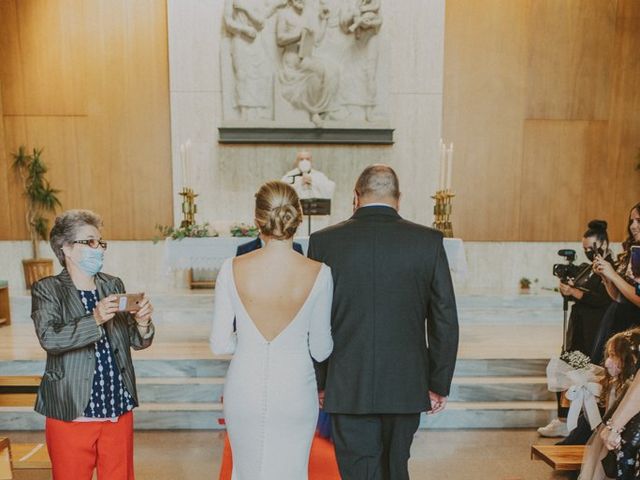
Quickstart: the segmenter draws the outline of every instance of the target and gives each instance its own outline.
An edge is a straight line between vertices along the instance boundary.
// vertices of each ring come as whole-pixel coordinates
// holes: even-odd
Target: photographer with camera
[[[628,235],[622,246],[624,251],[618,256],[616,268],[600,256],[593,261],[593,271],[601,277],[609,295],[614,301],[610,307],[601,325],[591,357],[593,363],[601,363],[603,356],[603,350],[607,340],[617,333],[631,328],[640,326],[640,259],[638,253],[640,253],[640,202],[630,210],[627,231]]]
[[[600,276],[594,273],[591,264],[574,265],[575,251],[571,250],[560,250],[559,254],[567,259],[567,263],[554,265],[553,272],[560,279],[559,290],[565,301],[565,307],[569,302],[573,303],[568,323],[565,342],[563,344],[563,351],[580,351],[586,355],[590,355],[594,347],[602,320],[611,302],[605,286]],[[589,261],[593,261],[597,258],[601,258],[613,265],[613,256],[609,246],[609,240],[607,230],[607,222],[602,220],[591,220],[583,236],[582,243],[585,255]],[[568,406],[563,406],[563,394],[558,392],[558,418],[553,420],[546,426],[538,429],[539,435],[547,437],[565,437],[569,434],[566,424],[566,420],[568,413]]]

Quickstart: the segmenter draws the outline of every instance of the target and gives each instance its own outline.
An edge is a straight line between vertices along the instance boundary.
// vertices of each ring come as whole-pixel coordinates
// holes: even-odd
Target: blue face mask
[[[104,255],[104,251],[100,249],[95,249],[87,247],[82,248],[82,257],[77,263],[78,267],[88,276],[93,276],[102,270]]]

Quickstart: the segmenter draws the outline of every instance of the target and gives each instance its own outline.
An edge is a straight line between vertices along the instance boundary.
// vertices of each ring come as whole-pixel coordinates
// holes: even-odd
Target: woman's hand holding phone
[[[112,319],[118,311],[118,300],[117,296],[112,294],[100,300],[96,306],[93,311],[93,315],[97,325],[101,325]]]
[[[147,326],[151,321],[151,317],[153,313],[153,307],[146,295],[144,295],[139,305],[140,309],[135,313],[135,319],[138,324],[142,326]]]

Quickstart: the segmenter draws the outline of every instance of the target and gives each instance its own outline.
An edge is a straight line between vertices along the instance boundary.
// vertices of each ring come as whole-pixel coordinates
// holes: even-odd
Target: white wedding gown
[[[265,339],[247,313],[238,294],[233,275],[233,259],[227,259],[221,268],[216,283],[213,327],[210,341],[212,350],[217,354],[234,353],[226,378],[224,393],[224,414],[233,456],[233,469],[232,480],[304,480],[308,478],[308,459],[318,417],[318,398],[315,373],[311,357],[319,361],[326,359],[333,349],[330,324],[333,284],[330,267],[323,265],[305,302],[291,322],[271,342]],[[236,332],[232,331],[235,317]]]

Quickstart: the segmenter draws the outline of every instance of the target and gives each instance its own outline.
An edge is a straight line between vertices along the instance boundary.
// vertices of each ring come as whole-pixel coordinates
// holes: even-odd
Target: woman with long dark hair
[[[628,235],[623,244],[623,252],[618,256],[616,268],[599,255],[593,262],[593,271],[602,278],[607,291],[614,302],[609,309],[603,320],[598,337],[591,356],[592,362],[597,364],[601,362],[605,344],[607,340],[617,333],[640,325],[640,296],[635,292],[640,280],[632,271],[631,258],[631,247],[640,245],[640,203],[636,203],[630,211],[627,230]]]

